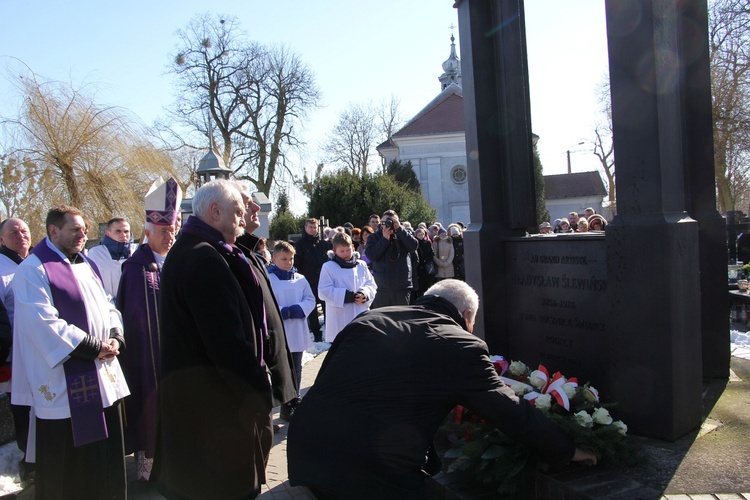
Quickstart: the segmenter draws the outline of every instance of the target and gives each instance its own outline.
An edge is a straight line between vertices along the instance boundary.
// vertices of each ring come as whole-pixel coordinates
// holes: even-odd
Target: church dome
[[[456,54],[455,47],[454,36],[451,36],[451,52],[449,57],[446,61],[442,63],[442,67],[445,73],[454,74],[460,72],[460,64],[458,58]]]
[[[441,64],[444,72],[439,78],[441,85],[441,89],[445,89],[449,85],[453,83],[461,85],[461,77],[460,62],[456,54],[455,39],[453,35],[451,35],[451,49],[449,58]]]

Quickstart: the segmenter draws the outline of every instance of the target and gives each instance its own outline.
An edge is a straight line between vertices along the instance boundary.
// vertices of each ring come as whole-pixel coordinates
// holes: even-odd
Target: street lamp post
[[[580,142],[574,145],[570,146],[566,152],[567,156],[567,173],[570,174],[572,173],[571,162],[571,149],[577,146],[583,145],[586,141],[580,141]]]

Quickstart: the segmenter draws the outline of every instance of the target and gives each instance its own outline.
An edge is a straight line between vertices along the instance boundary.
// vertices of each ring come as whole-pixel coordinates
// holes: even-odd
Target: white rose
[[[548,394],[544,394],[537,397],[535,401],[535,405],[537,409],[543,410],[550,409],[552,402],[552,397]]]
[[[547,379],[543,372],[538,370],[534,370],[529,376],[529,383],[537,389],[541,391],[543,390],[547,383]]]
[[[576,393],[577,389],[577,384],[569,383],[565,383],[562,388],[565,393],[569,399],[573,397]]]
[[[530,391],[529,387],[525,384],[519,382],[512,385],[511,388],[517,396],[521,397],[523,396]]]
[[[599,401],[599,396],[598,392],[595,388],[590,386],[584,392],[584,396],[587,401],[592,404],[600,402]]]
[[[619,420],[612,423],[612,426],[617,428],[619,433],[623,435],[626,435],[627,431],[627,426],[623,421]]]
[[[593,418],[584,410],[582,410],[575,414],[574,415],[575,421],[580,425],[585,428],[589,428],[593,426]]]
[[[607,409],[601,407],[596,409],[593,413],[592,417],[594,422],[601,425],[610,425],[613,421],[613,420],[609,413]]]
[[[526,374],[529,368],[523,362],[517,361],[512,361],[509,368],[510,373],[515,376],[521,376]]]

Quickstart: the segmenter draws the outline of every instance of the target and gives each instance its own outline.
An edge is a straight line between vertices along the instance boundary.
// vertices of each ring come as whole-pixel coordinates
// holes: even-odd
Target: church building
[[[442,90],[436,97],[388,140],[376,148],[386,165],[396,158],[405,164],[409,160],[421,185],[424,198],[437,212],[437,219],[446,225],[451,222],[460,221],[468,225],[470,221],[466,160],[465,129],[460,64],[456,54],[455,39],[452,35],[450,57],[442,64],[444,72],[439,78]]]
[[[421,186],[424,199],[437,211],[437,220],[444,224],[460,221],[468,225],[471,221],[469,206],[469,192],[467,180],[464,110],[463,103],[460,62],[456,53],[455,39],[452,34],[450,56],[442,65],[444,73],[439,77],[441,92],[389,139],[376,148],[386,166],[394,159],[404,163],[410,161]],[[599,213],[606,190],[598,172],[587,172],[592,183],[601,185],[581,198],[575,191],[583,183],[576,182],[563,184],[558,195],[561,199],[551,203],[548,195],[546,202],[552,218],[567,216],[569,211],[578,210],[582,211],[585,206],[593,206]],[[555,185],[561,184],[561,176],[545,176],[545,181],[550,177]],[[581,202],[586,205],[578,207]],[[566,213],[558,215],[558,211]]]

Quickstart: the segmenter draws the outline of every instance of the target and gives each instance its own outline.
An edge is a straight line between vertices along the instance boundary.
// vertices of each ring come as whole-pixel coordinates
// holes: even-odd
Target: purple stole
[[[251,311],[255,323],[260,318],[261,325],[257,327],[255,333],[257,348],[256,354],[260,365],[265,365],[265,354],[264,345],[268,340],[268,331],[263,293],[257,276],[250,261],[237,246],[229,244],[221,240],[223,236],[219,231],[205,223],[195,215],[191,215],[182,227],[182,233],[195,235],[213,245],[228,264],[233,273],[236,268],[243,279],[236,277]],[[235,260],[239,265],[234,265]]]
[[[269,335],[268,331],[267,318],[265,307],[265,303],[262,299],[262,289],[258,278],[252,265],[242,251],[237,246],[233,246],[232,252],[242,259],[247,266],[246,270],[243,265],[243,271],[246,275],[248,269],[257,290],[261,291],[261,298],[259,301],[262,320],[262,330],[257,335],[259,364],[264,367],[265,363],[265,344]]]
[[[76,447],[106,439],[108,434],[103,412],[103,407],[95,360],[85,360],[71,355],[63,365],[66,378],[67,392],[72,424],[74,443]],[[85,304],[70,262],[48,247],[48,241],[42,241],[32,251],[41,261],[48,276],[53,303],[59,314],[60,318],[88,333],[88,322]],[[98,277],[98,270],[93,262],[84,257],[85,262],[90,265]]]

